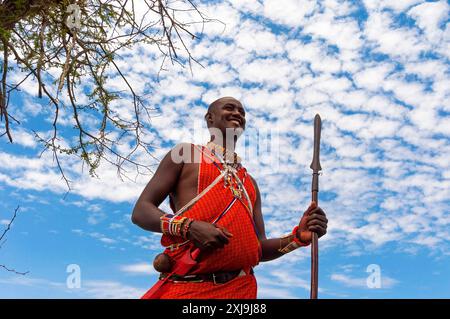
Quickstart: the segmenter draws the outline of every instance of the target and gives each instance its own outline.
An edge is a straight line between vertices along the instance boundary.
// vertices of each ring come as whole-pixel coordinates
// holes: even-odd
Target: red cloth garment
[[[225,247],[209,253],[201,253],[195,266],[190,270],[188,274],[203,274],[226,271],[233,271],[243,269],[248,275],[237,277],[224,284],[216,284],[212,282],[172,282],[168,280],[159,288],[158,297],[162,299],[207,299],[215,298],[226,299],[256,299],[257,285],[254,275],[250,273],[250,269],[258,264],[261,256],[261,249],[251,213],[245,196],[242,192],[241,198],[236,200],[221,218],[217,221],[216,225],[225,227],[233,236]],[[235,198],[230,188],[225,186],[223,177],[220,182],[214,186],[190,208],[181,215],[197,220],[212,222],[232,203]],[[214,157],[207,147],[202,147],[202,155],[199,169],[197,195],[213,182],[221,172],[222,165],[215,157],[214,162],[210,159]],[[193,249],[193,243],[186,244],[172,251],[170,245],[183,242],[182,238],[163,234],[161,241],[162,245],[166,247],[165,253],[172,257],[175,262],[185,254],[187,249]],[[248,194],[252,208],[256,200],[256,192],[253,184],[244,167],[240,166],[237,171],[237,175],[242,182]]]

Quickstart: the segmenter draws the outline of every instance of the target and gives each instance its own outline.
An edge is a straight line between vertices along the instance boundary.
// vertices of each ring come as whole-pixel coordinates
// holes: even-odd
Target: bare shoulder
[[[254,215],[255,227],[256,225],[259,240],[263,240],[266,239],[264,222],[262,214],[261,199],[261,195],[256,181],[249,173],[248,177],[249,176],[254,186],[256,194],[256,198],[254,206]]]
[[[183,143],[179,143],[174,147],[172,148],[170,152],[169,152],[171,156],[173,161],[176,163],[197,163],[200,157],[201,150],[200,152],[200,150],[195,144],[186,142],[181,142]]]

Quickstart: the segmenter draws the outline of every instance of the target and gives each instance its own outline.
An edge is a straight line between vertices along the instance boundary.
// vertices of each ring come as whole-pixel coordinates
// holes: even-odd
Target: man
[[[326,232],[328,222],[324,211],[313,202],[303,215],[298,226],[294,227],[292,232],[280,238],[266,238],[261,207],[261,197],[256,181],[247,173],[235,151],[236,140],[246,127],[245,110],[239,101],[231,97],[224,97],[213,102],[209,107],[205,117],[211,136],[210,142],[204,147],[190,144],[179,144],[166,155],[136,203],[132,216],[132,222],[144,229],[155,232],[163,233],[161,243],[166,247],[164,254],[158,255],[154,263],[156,269],[161,272],[160,281],[142,298],[223,298],[256,298],[257,285],[252,269],[261,261],[273,260],[300,247],[309,245],[312,237],[311,232],[316,232],[321,238]],[[168,195],[173,214],[162,211],[158,207]]]

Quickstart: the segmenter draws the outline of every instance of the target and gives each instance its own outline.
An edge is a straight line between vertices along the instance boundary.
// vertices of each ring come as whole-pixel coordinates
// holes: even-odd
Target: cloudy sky
[[[441,298],[450,296],[449,228],[450,218],[450,75],[450,42],[449,5],[447,1],[398,0],[394,1],[233,0],[203,2],[199,7],[208,16],[222,21],[208,23],[201,38],[190,43],[191,53],[204,67],[194,64],[192,69],[169,65],[154,82],[161,62],[155,47],[144,45],[123,52],[119,63],[138,92],[148,95],[148,103],[154,108],[148,137],[155,146],[152,152],[159,159],[178,142],[206,143],[207,134],[202,118],[209,103],[221,96],[233,96],[241,100],[247,111],[248,129],[237,151],[253,154],[258,145],[267,141],[265,133],[270,130],[274,149],[268,154],[244,156],[247,168],[257,181],[262,194],[262,207],[268,237],[279,236],[290,231],[310,201],[312,119],[319,112],[323,120],[320,188],[320,205],[326,212],[330,221],[328,234],[320,240],[320,298]],[[130,222],[131,211],[150,175],[133,175],[135,181],[119,179],[114,168],[104,163],[98,168],[98,178],[92,178],[75,158],[62,157],[62,164],[73,182],[69,195],[50,153],[41,153],[42,147],[33,137],[32,130],[43,132],[50,130],[52,109],[45,100],[39,100],[30,79],[12,102],[11,109],[22,124],[14,127],[14,145],[3,138],[0,147],[0,230],[6,226],[16,207],[20,205],[18,216],[0,250],[0,263],[20,271],[30,271],[24,277],[0,269],[0,297],[83,298],[137,298],[153,285],[157,276],[151,265],[154,256],[161,251],[159,236],[139,229]],[[309,247],[256,267],[259,298],[307,298],[309,294]],[[81,271],[81,288],[68,288],[68,265],[77,265]],[[368,269],[378,269],[382,280],[378,288],[367,285]],[[137,158],[148,165],[157,165],[158,161],[141,152]],[[115,107],[123,112],[130,108],[130,100],[123,99]],[[71,128],[70,114],[63,115],[62,127]],[[123,89],[126,85],[118,80],[108,85]],[[169,210],[166,202],[160,208]]]

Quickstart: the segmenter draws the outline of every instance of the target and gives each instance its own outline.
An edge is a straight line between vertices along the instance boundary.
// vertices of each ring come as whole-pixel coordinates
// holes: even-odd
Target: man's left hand
[[[327,228],[328,220],[324,211],[314,202],[312,202],[301,218],[297,232],[297,237],[301,242],[308,243],[312,242],[312,232],[316,232],[319,238],[326,234]]]

